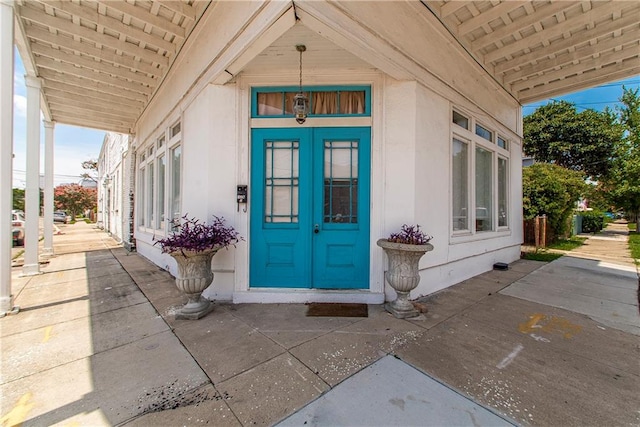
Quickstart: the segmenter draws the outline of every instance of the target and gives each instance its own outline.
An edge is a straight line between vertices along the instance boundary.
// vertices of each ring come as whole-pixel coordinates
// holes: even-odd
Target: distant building
[[[129,154],[129,135],[110,132],[105,135],[98,161],[98,178],[94,185],[98,191],[98,201],[97,224],[119,241],[129,249],[133,249],[132,236],[132,208],[130,196],[133,192]]]

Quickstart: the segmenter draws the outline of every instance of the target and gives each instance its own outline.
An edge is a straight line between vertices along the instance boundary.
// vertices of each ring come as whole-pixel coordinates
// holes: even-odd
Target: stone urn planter
[[[419,231],[419,227],[403,226],[403,233],[392,234],[389,239],[379,239],[376,244],[384,250],[388,258],[388,268],[385,274],[385,279],[397,294],[397,298],[392,302],[385,304],[385,309],[397,318],[406,318],[418,316],[418,312],[409,300],[410,292],[418,286],[420,280],[419,271],[419,261],[426,252],[433,250],[433,246],[427,242],[432,238]],[[411,238],[412,233],[420,233],[418,239]],[[405,243],[406,242],[419,242],[419,244]],[[409,237],[403,234],[409,232]]]
[[[214,275],[211,269],[211,259],[221,249],[235,244],[242,239],[232,226],[224,226],[224,219],[215,216],[209,225],[194,218],[188,218],[186,214],[178,221],[172,221],[174,232],[165,238],[157,240],[154,244],[160,245],[162,252],[168,254],[175,259],[177,264],[176,285],[188,298],[187,304],[178,310],[175,315],[176,319],[197,320],[212,311],[214,305],[207,299],[202,297],[202,292],[212,283]]]
[[[188,251],[177,251],[169,254],[176,260],[178,270],[175,280],[177,288],[185,294],[188,298],[188,302],[180,309],[176,311],[175,319],[195,320],[199,319],[212,311],[213,307],[211,301],[201,296],[202,292],[213,282],[214,275],[211,269],[211,262],[212,258],[220,248],[216,248],[200,252]]]

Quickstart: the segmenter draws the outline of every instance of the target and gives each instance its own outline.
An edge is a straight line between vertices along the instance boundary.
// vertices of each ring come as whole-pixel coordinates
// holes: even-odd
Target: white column
[[[39,195],[40,121],[40,98],[41,82],[39,78],[29,76],[25,76],[27,95],[26,169],[25,214],[25,250],[23,270],[22,274],[26,276],[40,274],[39,265],[39,250],[38,246],[39,236],[39,222],[40,200]]]
[[[54,182],[53,178],[54,172],[54,138],[55,122],[51,121],[44,121],[45,137],[44,162],[44,218],[43,222],[44,230],[44,237],[43,256],[54,256],[53,239],[53,234],[54,188]]]
[[[13,78],[14,66],[14,13],[13,6],[7,2],[0,1],[0,219],[0,269],[0,317],[18,310],[13,305],[13,301],[11,293],[11,262],[12,228],[9,220],[12,207],[12,179],[13,143],[13,90],[14,82]]]

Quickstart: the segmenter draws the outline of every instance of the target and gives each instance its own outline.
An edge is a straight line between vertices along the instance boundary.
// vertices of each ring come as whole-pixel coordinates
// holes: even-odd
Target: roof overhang
[[[297,0],[280,4],[279,9],[285,11],[279,20],[265,20],[257,12],[244,27],[228,31],[228,49],[217,56],[215,69],[225,71],[210,77],[213,82],[223,84],[239,72],[275,40],[291,28],[297,18],[318,34],[330,29],[334,42],[348,49],[361,59],[398,78],[411,76],[410,68],[415,65],[415,53],[390,33],[387,38],[371,37],[378,45],[374,47],[362,35],[365,30],[414,15],[443,32],[468,53],[470,59],[478,64],[480,70],[520,103],[527,103],[640,74],[640,2],[634,1],[476,1],[419,1],[385,2],[313,1]],[[78,0],[23,0],[16,3],[16,42],[28,72],[43,80],[43,109],[47,119],[66,124],[130,133],[163,81],[188,39],[199,37],[194,31],[204,14],[215,14],[218,1],[200,0],[173,1],[157,0],[138,1]],[[375,15],[373,5],[389,13]],[[348,31],[350,23],[358,26],[360,32]],[[409,18],[414,33],[421,30]],[[269,1],[260,8],[272,7]]]

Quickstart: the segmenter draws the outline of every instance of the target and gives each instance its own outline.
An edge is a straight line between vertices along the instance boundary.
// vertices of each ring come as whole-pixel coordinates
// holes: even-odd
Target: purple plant
[[[155,241],[154,245],[159,244],[163,253],[169,253],[179,251],[187,251],[202,252],[209,249],[227,247],[235,244],[242,239],[239,234],[233,227],[224,225],[224,218],[218,217],[214,215],[210,225],[202,222],[195,218],[189,218],[186,214],[179,220],[172,220],[171,223],[177,231],[165,238]]]
[[[404,224],[402,227],[400,232],[396,233],[392,233],[387,240],[394,243],[400,243],[416,245],[426,245],[433,237],[428,235],[421,230],[419,225],[416,226]]]

